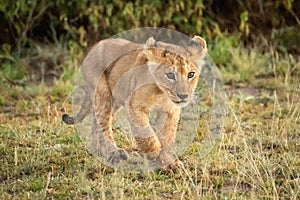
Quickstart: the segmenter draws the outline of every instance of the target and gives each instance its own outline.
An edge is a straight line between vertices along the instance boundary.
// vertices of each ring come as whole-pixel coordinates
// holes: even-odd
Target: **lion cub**
[[[186,106],[192,98],[199,78],[200,66],[200,62],[206,55],[207,49],[205,40],[196,35],[186,47],[182,47],[159,41],[155,41],[152,37],[147,40],[145,45],[135,43],[122,39],[110,39],[101,41],[89,52],[82,65],[82,71],[86,86],[86,93],[79,113],[73,117],[64,114],[62,118],[65,123],[72,124],[80,122],[91,112],[95,115],[92,130],[92,139],[90,143],[90,148],[110,162],[118,162],[127,158],[126,153],[115,145],[113,137],[112,126],[113,114],[122,106],[124,106],[131,127],[132,133],[135,137],[139,153],[145,155],[149,158],[159,160],[163,168],[175,162],[176,158],[173,148],[179,120],[180,116],[180,108]],[[155,128],[150,125],[149,114],[154,110],[158,112]]]

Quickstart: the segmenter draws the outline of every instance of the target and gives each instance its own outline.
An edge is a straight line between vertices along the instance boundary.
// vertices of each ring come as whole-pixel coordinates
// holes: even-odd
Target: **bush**
[[[84,0],[55,0],[51,1],[45,0],[18,0],[8,3],[4,0],[0,0],[0,26],[3,27],[0,36],[0,43],[2,47],[2,54],[9,44],[11,50],[18,50],[19,54],[24,47],[30,47],[34,42],[51,43],[58,43],[63,44],[69,41],[76,41],[82,46],[88,46],[94,43],[100,39],[108,37],[121,31],[139,27],[152,26],[164,27],[176,30],[191,35],[198,34],[203,35],[208,39],[214,38],[224,32],[241,34],[244,41],[255,41],[260,34],[268,39],[281,40],[282,36],[277,32],[288,30],[296,35],[299,31],[300,19],[299,21],[300,12],[298,8],[300,7],[300,1],[287,0],[283,1],[275,1],[271,0],[261,1],[252,0],[246,1],[240,1],[226,0],[222,1],[204,0],[169,0],[165,1],[157,0],[139,0],[133,1],[111,0],[100,0],[96,1]],[[291,50],[289,46],[281,49]],[[297,47],[292,49],[297,52]]]

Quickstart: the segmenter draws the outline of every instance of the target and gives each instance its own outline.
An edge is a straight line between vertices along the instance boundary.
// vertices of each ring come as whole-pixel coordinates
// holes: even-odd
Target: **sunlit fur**
[[[87,86],[86,101],[91,101],[93,106],[91,109],[91,104],[83,102],[82,107],[78,115],[74,117],[66,115],[62,118],[68,124],[80,122],[90,110],[94,112],[96,119],[93,127],[97,127],[99,133],[94,135],[93,145],[95,145],[107,159],[111,158],[112,152],[120,150],[116,147],[113,137],[112,128],[113,113],[117,111],[121,106],[124,106],[140,153],[147,153],[148,157],[159,159],[163,166],[167,166],[175,161],[173,150],[173,146],[180,116],[180,108],[187,105],[191,99],[199,78],[199,62],[206,54],[206,43],[201,37],[195,36],[190,44],[186,48],[162,42],[157,42],[153,38],[149,38],[145,45],[133,43],[122,39],[105,40],[104,42],[100,42],[91,50],[83,63],[82,70]],[[158,114],[157,121],[157,126],[155,130],[150,124],[149,119],[149,114],[151,110],[157,110]],[[111,56],[111,60],[101,61],[103,57],[116,49],[118,55]],[[170,79],[166,74],[173,73],[174,77]],[[188,73],[193,72],[193,77],[189,78]],[[107,140],[99,139],[99,137],[106,137]],[[104,46],[108,47],[104,52]]]

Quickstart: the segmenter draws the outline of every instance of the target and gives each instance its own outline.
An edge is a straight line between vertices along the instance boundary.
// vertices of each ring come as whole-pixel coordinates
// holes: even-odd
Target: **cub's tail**
[[[77,116],[73,117],[72,117],[67,114],[63,114],[62,117],[62,121],[67,124],[72,125],[70,124],[75,124],[81,121],[77,119]]]
[[[67,124],[72,125],[70,124],[75,124],[80,122],[91,112],[92,102],[91,98],[90,98],[87,93],[81,105],[81,107],[79,113],[75,116],[70,116],[67,114],[63,114],[62,117],[62,121]]]

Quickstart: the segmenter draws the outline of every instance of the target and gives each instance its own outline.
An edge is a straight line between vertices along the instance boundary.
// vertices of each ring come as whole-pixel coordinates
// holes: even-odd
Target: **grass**
[[[71,66],[76,66],[81,61],[74,55],[65,57],[63,66],[64,70],[62,76],[51,85],[44,83],[36,85],[25,80],[22,69],[8,67],[0,73],[0,99],[0,199],[7,199],[300,199],[300,110],[299,106],[300,100],[300,63],[290,56],[281,56],[271,51],[263,54],[256,49],[247,50],[242,47],[229,47],[227,57],[222,58],[225,62],[220,67],[225,83],[225,90],[228,96],[228,113],[225,119],[224,136],[213,151],[201,161],[199,157],[199,151],[203,137],[200,133],[186,152],[180,158],[186,168],[168,172],[157,171],[141,174],[118,171],[101,164],[95,157],[90,154],[72,126],[67,126],[61,123],[61,115],[67,111],[71,112],[71,106],[68,102],[72,88],[72,82],[71,78],[76,70]],[[21,81],[7,80],[8,75],[12,78],[19,77]],[[211,56],[217,56],[219,52],[214,52]]]

